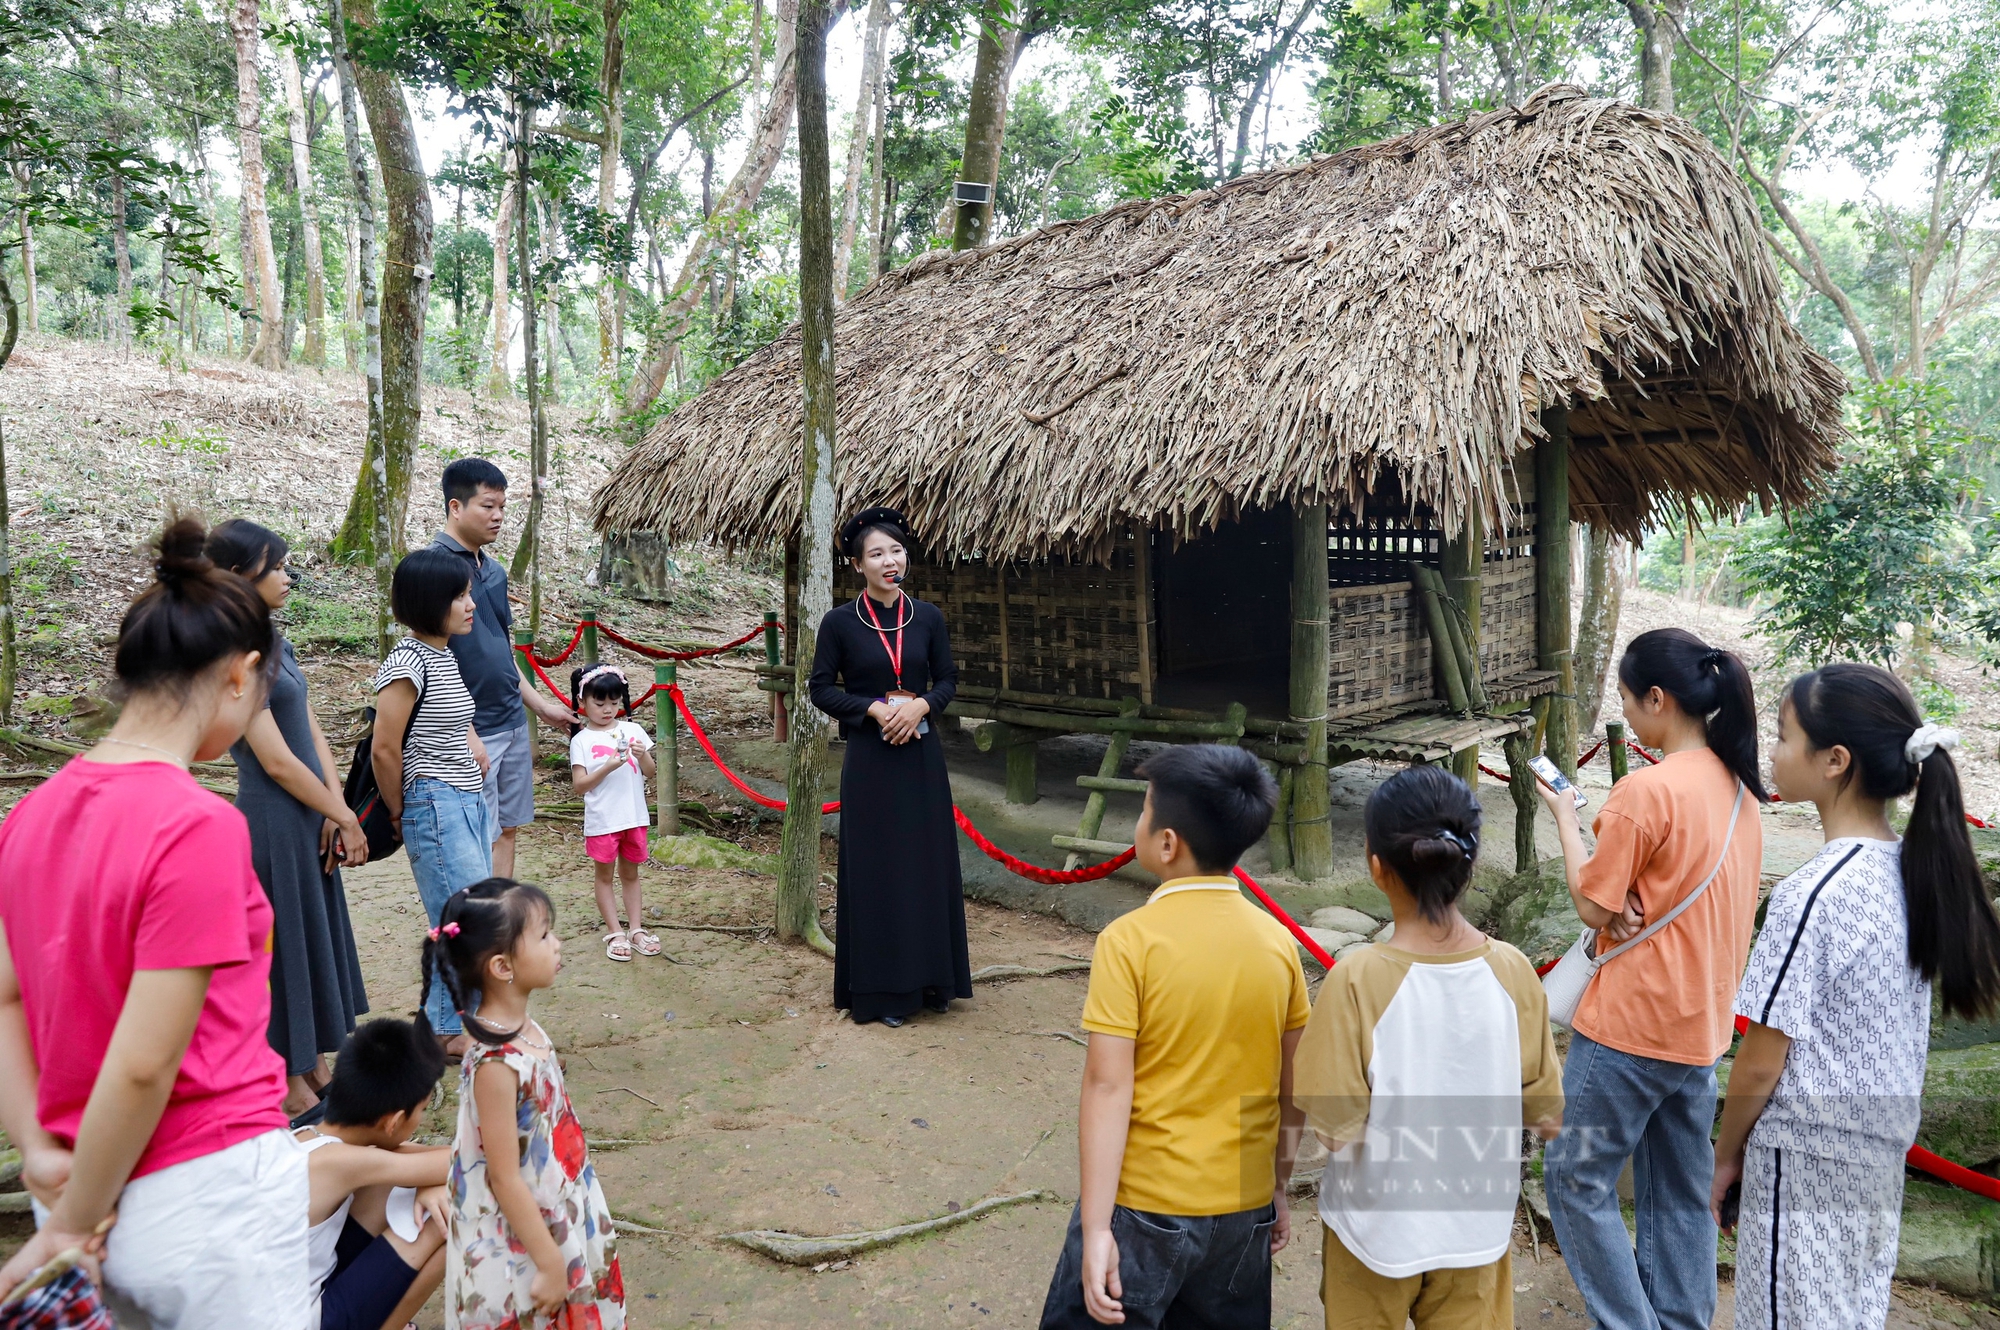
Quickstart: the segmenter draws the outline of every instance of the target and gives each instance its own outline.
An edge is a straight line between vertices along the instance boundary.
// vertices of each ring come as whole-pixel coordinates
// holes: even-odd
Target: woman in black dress
[[[810,682],[811,703],[839,723],[846,746],[842,777],[834,1002],[858,1024],[876,1020],[897,1028],[921,1006],[946,1013],[951,999],[972,997],[952,799],[937,718],[955,695],[956,675],[941,611],[904,594],[899,586],[907,566],[905,519],[892,509],[870,508],[850,520],[841,531],[841,550],[866,580],[865,594],[830,611],[821,622]]]

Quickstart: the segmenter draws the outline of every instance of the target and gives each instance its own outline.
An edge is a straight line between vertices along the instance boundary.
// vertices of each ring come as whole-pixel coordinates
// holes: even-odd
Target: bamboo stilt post
[[[1009,612],[1006,582],[1006,564],[1002,562],[995,565],[997,594],[1000,658],[999,675],[999,687],[1003,690],[1010,688],[1010,672],[1011,662]]]
[[[1005,752],[1005,801],[1011,805],[1031,805],[1039,801],[1037,759],[1038,742],[1030,740],[1008,743]]]
[[[655,742],[657,818],[657,834],[661,836],[678,836],[681,831],[679,813],[677,744],[678,740],[678,714],[668,690],[677,683],[677,664],[670,662],[655,664]]]
[[[583,629],[582,640],[583,662],[586,667],[601,662],[598,628],[598,608],[594,605],[586,605],[583,610]]]
[[[1153,644],[1154,626],[1151,544],[1152,535],[1150,529],[1141,529],[1135,533],[1135,549],[1136,615],[1138,628],[1139,680],[1141,702],[1149,705],[1153,702],[1154,662]],[[1319,710],[1322,714],[1326,708],[1322,705]]]
[[[1268,762],[1266,766],[1273,774],[1278,787],[1278,799],[1267,835],[1267,851],[1272,872],[1281,874],[1290,872],[1292,862],[1292,841],[1289,823],[1290,808],[1295,782],[1295,767]]]
[[[1540,668],[1558,673],[1557,692],[1547,700],[1546,753],[1573,782],[1576,777],[1577,740],[1570,581],[1571,577],[1569,471],[1570,431],[1567,407],[1550,406],[1542,414],[1547,436],[1536,448],[1535,461],[1537,508],[1536,554],[1537,574],[1537,643]]]
[[[1629,753],[1626,747],[1626,726],[1619,722],[1610,722],[1605,725],[1608,762],[1612,781],[1614,785],[1629,773]]]
[[[1295,876],[1309,881],[1330,877],[1333,867],[1327,763],[1327,717],[1330,687],[1328,528],[1324,503],[1295,505],[1293,520],[1293,563],[1290,599],[1292,622],[1289,670],[1289,710],[1291,722],[1305,726],[1304,759],[1293,779],[1291,849]]]
[[[1482,512],[1476,504],[1469,504],[1460,536],[1445,542],[1443,562],[1443,579],[1445,591],[1458,608],[1459,625],[1467,639],[1469,659],[1468,699],[1477,710],[1486,710],[1487,702],[1481,681],[1480,650],[1484,574],[1485,532]],[[1453,772],[1469,784],[1477,783],[1479,754],[1476,746],[1454,756]]]
[[[1106,809],[1106,792],[1092,789],[1087,796],[1085,806],[1076,834],[1079,839],[1094,839],[1098,837]],[[1100,778],[1115,778],[1127,751],[1131,735],[1121,731],[1111,736],[1097,773]],[[1126,698],[1120,714],[1136,716],[1140,705],[1136,698]],[[1064,872],[1074,870],[1080,863],[1081,855],[1073,851],[1066,860]]]
[[[1431,570],[1420,565],[1412,565],[1412,578],[1418,588],[1431,640],[1433,654],[1445,691],[1447,701],[1453,711],[1462,713],[1469,710],[1469,700],[1460,669],[1459,656],[1439,590]]]
[[[763,641],[766,666],[774,670],[780,663],[780,636],[778,624],[779,614],[774,610],[766,610],[763,614]],[[771,700],[775,742],[784,743],[788,738],[788,716],[785,696],[773,692]]]
[[[1532,773],[1528,765],[1533,752],[1529,735],[1517,733],[1505,739],[1504,750],[1509,768],[1510,790],[1515,812],[1515,853],[1517,874],[1538,872],[1535,827],[1538,798]]]

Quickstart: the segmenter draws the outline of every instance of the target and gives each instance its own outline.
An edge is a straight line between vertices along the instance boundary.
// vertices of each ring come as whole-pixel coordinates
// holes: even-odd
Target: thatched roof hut
[[[880,503],[904,509],[924,547],[912,587],[945,609],[962,673],[956,712],[990,720],[979,741],[1008,749],[1009,799],[1035,799],[1034,740],[1092,730],[1112,736],[1082,828],[1057,844],[1088,851],[1129,737],[1235,738],[1288,768],[1273,854],[1311,876],[1328,868],[1325,763],[1365,756],[1476,765],[1478,745],[1526,732],[1532,703],[1556,760],[1574,764],[1568,545],[1572,519],[1634,536],[1665,510],[1799,502],[1835,462],[1844,379],[1790,324],[1754,201],[1700,132],[1679,119],[1553,86],[1515,107],[1177,197],[1138,201],[971,252],[927,256],[870,284],[836,318],[840,507]],[[749,358],[662,422],[620,463],[596,500],[599,530],[797,549],[801,403],[797,329]]]
[[[842,501],[888,503],[907,511],[937,557],[1035,557],[1053,551],[1102,551],[1107,534],[1130,521],[1191,534],[1241,510],[1322,498],[1354,508],[1389,475],[1453,531],[1470,505],[1500,522],[1511,502],[1506,463],[1540,437],[1543,407],[1571,406],[1573,515],[1632,535],[1665,505],[1799,501],[1833,460],[1844,379],[1790,324],[1754,201],[1705,138],[1683,120],[1553,86],[1513,108],[1248,177],[1189,196],[1137,201],[975,251],[927,256],[876,281],[842,308],[836,327]],[[796,328],[660,423],[620,465],[598,499],[598,526],[739,544],[784,541],[796,528],[801,410]]]

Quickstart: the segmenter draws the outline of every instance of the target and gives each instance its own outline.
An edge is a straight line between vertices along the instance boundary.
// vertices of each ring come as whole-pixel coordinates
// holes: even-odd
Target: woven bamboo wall
[[[1001,631],[1002,587],[994,566],[976,560],[942,567],[915,562],[905,585],[911,593],[938,606],[945,616],[962,683],[991,688],[1002,686],[1003,655],[1006,663],[1005,686],[1017,691],[1106,698],[1141,695],[1140,602],[1134,544],[1129,536],[1120,539],[1107,566],[1055,559],[1005,565],[1006,632]],[[850,597],[860,592],[860,579],[848,569],[841,570],[840,593]],[[1148,641],[1147,661],[1157,658]]]
[[[991,688],[1003,685],[1016,691],[1103,698],[1148,695],[1159,666],[1157,626],[1150,623],[1142,661],[1140,619],[1149,600],[1140,595],[1135,542],[1121,537],[1108,566],[1055,559],[1006,565],[1004,641],[1001,625],[1002,590],[993,566],[974,560],[944,568],[915,561],[906,585],[912,594],[939,606],[945,615],[962,683]],[[1435,696],[1430,638],[1420,601],[1407,580],[1369,586],[1335,585],[1329,593],[1329,716],[1339,718]],[[1492,681],[1536,665],[1534,511],[1531,488],[1513,524],[1488,540],[1480,642],[1481,676]],[[861,590],[859,578],[842,566],[836,593],[850,598]]]

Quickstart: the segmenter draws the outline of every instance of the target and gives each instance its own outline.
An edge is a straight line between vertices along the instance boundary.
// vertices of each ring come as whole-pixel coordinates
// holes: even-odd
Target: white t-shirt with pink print
[[[610,772],[584,795],[584,836],[606,835],[649,824],[646,783],[635,756],[628,755],[617,770]],[[570,741],[570,762],[591,772],[617,756],[618,742],[622,736],[631,754],[654,747],[653,741],[639,725],[621,719],[609,730],[581,729]]]

